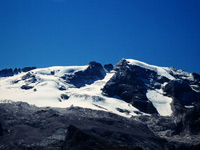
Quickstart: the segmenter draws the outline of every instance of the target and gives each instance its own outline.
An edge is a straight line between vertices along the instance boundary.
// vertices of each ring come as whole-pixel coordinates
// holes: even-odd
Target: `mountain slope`
[[[44,107],[44,106],[57,107],[66,108],[64,107],[76,106],[95,109],[99,110],[110,111],[124,116],[128,116],[135,115],[134,111],[139,111],[133,107],[128,105],[127,103],[116,98],[112,98],[102,95],[101,89],[105,84],[112,76],[114,72],[107,72],[99,63],[92,62],[88,65],[84,66],[58,67],[53,67],[41,69],[36,69],[31,71],[27,73],[23,73],[15,76],[1,79],[1,85],[0,89],[1,93],[1,100],[8,100],[28,102],[29,104],[33,104],[37,106]],[[125,109],[131,114],[121,112],[116,108]],[[94,64],[100,66],[99,70],[96,69],[96,66],[93,66]]]
[[[160,67],[151,65],[132,59],[123,59],[113,66],[110,64],[104,66],[94,61],[84,66],[65,66],[36,69],[19,73],[13,76],[0,77],[0,149],[5,150],[9,149],[24,150],[30,149],[35,150],[45,149],[52,150],[80,150],[84,149],[97,150],[109,149],[110,150],[150,150],[154,149],[159,150],[199,150],[200,144],[200,75],[194,73],[190,73],[170,67]]]
[[[171,115],[174,110],[175,112],[175,106],[170,105],[175,101],[179,101],[179,103],[183,108],[187,105],[192,105],[193,102],[198,102],[200,99],[199,85],[199,81],[197,78],[195,79],[194,73],[188,73],[181,70],[177,70],[173,68],[162,67],[158,67],[134,60],[127,59],[123,59],[117,63],[114,68],[116,72],[114,76],[107,82],[103,89],[103,92],[110,96],[117,95],[125,101],[133,105],[133,106],[146,113],[158,113],[161,115]],[[168,89],[174,89],[172,91]]]
[[[171,105],[173,101],[180,101],[183,108],[187,105],[191,106],[193,102],[199,101],[200,82],[198,74],[190,73],[172,68],[164,67],[159,67],[151,65],[132,59],[122,59],[115,65],[113,69],[104,69],[100,63],[92,62],[85,66],[53,67],[40,69],[36,69],[10,77],[4,77],[0,78],[0,100],[4,100],[21,101],[38,106],[62,107],[63,108],[72,106],[70,105],[112,112],[123,116],[130,117],[138,114],[149,113],[157,113],[163,116],[170,116],[176,110],[176,106]]]

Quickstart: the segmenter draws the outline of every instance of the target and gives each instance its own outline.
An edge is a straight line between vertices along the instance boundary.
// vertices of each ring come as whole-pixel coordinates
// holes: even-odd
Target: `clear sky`
[[[161,66],[171,66],[191,72],[195,72],[200,73],[200,0],[0,0],[0,69],[30,66],[35,66],[39,68],[44,67],[55,66],[84,65],[94,60],[103,64],[110,63],[116,64],[122,58],[130,58],[146,62],[150,64]]]

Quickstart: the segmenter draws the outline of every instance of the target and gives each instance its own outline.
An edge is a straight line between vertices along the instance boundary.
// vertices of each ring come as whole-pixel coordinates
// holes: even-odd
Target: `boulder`
[[[28,90],[33,88],[33,86],[26,85],[22,85],[21,88],[21,89]]]
[[[65,94],[61,94],[61,99],[65,100],[69,99],[69,96]]]
[[[67,88],[63,85],[62,85],[57,88],[61,91],[67,90],[65,89]]]

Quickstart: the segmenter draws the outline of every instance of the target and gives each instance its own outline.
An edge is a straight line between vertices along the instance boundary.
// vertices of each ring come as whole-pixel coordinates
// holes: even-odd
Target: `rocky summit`
[[[0,71],[0,150],[64,150],[189,150],[200,150],[200,75],[196,73],[191,73],[172,67],[161,67],[152,65],[139,61],[131,59],[122,59],[116,65],[108,64],[103,65],[97,62],[93,61],[84,66],[57,66],[46,68],[26,67],[29,69],[14,69],[4,69]]]

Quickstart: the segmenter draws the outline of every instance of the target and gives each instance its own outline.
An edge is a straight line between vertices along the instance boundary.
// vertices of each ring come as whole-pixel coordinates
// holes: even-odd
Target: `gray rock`
[[[28,90],[33,88],[33,86],[26,85],[22,85],[21,88],[21,89]]]
[[[175,98],[179,100],[184,104],[186,105],[190,105],[194,102],[198,102],[200,98],[200,93],[193,91],[189,84],[188,85],[185,81],[181,80],[173,80],[169,82],[163,89],[163,90],[166,94],[167,95],[171,97]]]
[[[0,136],[3,136],[3,130],[1,122],[0,123]]]
[[[150,76],[156,76],[155,72],[150,71],[145,69],[138,66],[131,66],[125,61],[127,60],[122,60],[114,66],[114,70],[116,71],[115,75],[108,81],[102,90],[105,95],[112,96],[117,95],[125,101],[132,104],[133,106],[137,108],[141,111],[152,114],[154,113],[158,113],[154,106],[152,104],[147,98],[146,96],[147,90],[147,84],[150,84],[150,79],[149,81]]]
[[[109,71],[113,70],[113,65],[111,64],[105,64],[104,67],[106,70],[106,71],[111,72]]]
[[[75,72],[74,74],[68,74],[63,76],[62,78],[68,83],[70,83],[79,88],[80,87],[85,86],[85,84],[91,84],[95,82],[96,80],[103,79],[105,77],[106,73],[101,64],[94,61],[93,61],[89,63],[87,69],[86,69],[82,71]]]
[[[66,90],[66,87],[62,85],[57,88],[62,91]]]
[[[61,99],[65,100],[69,99],[69,96],[65,94],[61,94]]]
[[[28,73],[23,76],[22,75],[22,80],[24,80],[28,83],[35,83],[37,80],[34,74],[30,72],[28,72]]]

